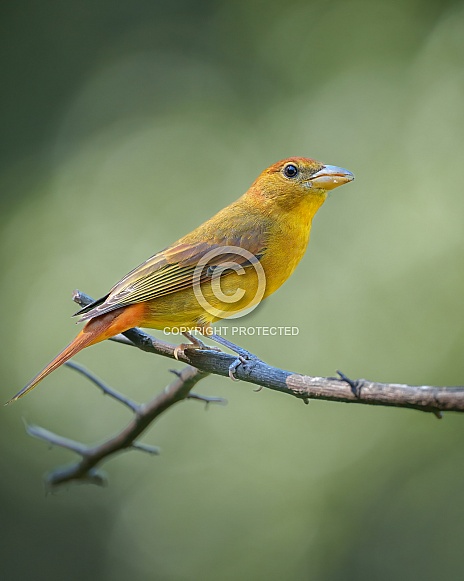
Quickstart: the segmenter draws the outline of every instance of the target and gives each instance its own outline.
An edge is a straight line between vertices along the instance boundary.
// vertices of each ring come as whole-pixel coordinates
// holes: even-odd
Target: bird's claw
[[[181,344],[177,346],[176,346],[174,350],[173,355],[176,360],[179,360],[179,354],[183,355],[184,353],[185,344]]]
[[[252,368],[259,360],[256,356],[248,352],[244,352],[239,354],[233,363],[229,367],[228,374],[230,378],[234,381],[239,381],[239,378],[235,377],[235,372],[239,366],[243,366],[244,371],[249,372]]]
[[[173,355],[176,360],[179,360],[179,355],[183,356],[186,349],[187,350],[210,351],[220,352],[221,350],[219,347],[209,346],[197,339],[197,343],[183,343],[175,347]]]

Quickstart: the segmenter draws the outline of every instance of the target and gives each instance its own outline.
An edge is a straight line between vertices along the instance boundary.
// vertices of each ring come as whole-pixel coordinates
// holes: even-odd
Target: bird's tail
[[[81,350],[91,344],[93,338],[90,332],[86,334],[84,328],[69,345],[19,392],[6,403],[9,404],[17,400],[25,395],[33,389],[39,382],[75,355]]]
[[[132,306],[118,309],[90,320],[71,343],[20,391],[5,404],[5,406],[17,400],[25,395],[47,376],[83,349],[127,330],[139,324],[140,320],[139,311],[139,305],[130,305]]]

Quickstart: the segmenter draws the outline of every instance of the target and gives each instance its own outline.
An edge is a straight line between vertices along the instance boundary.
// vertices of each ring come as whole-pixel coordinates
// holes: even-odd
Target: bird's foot
[[[235,375],[236,370],[241,366],[245,372],[249,373],[260,359],[251,353],[229,341],[223,337],[214,333],[208,334],[209,338],[228,348],[238,355],[235,360],[229,367],[228,373],[230,378],[235,381],[239,380]]]
[[[193,344],[192,344],[183,343],[175,347],[173,354],[175,359],[178,360],[179,360],[179,356],[183,356],[184,354],[185,348],[186,350],[189,346],[193,346]]]
[[[229,367],[228,373],[230,378],[234,381],[240,381],[235,375],[236,370],[241,366],[243,370],[247,373],[249,373],[259,360],[256,356],[245,350],[240,350],[240,352],[235,360]]]
[[[206,344],[192,335],[188,334],[188,338],[190,339],[191,343],[183,343],[175,347],[173,355],[176,360],[179,360],[179,355],[184,355],[186,350],[211,351],[219,352],[220,350],[219,348],[206,345]]]

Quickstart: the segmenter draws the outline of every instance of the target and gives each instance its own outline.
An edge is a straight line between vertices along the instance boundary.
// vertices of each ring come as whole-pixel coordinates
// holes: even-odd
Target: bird
[[[234,372],[241,365],[245,366],[253,357],[249,352],[215,333],[212,324],[221,319],[246,313],[278,289],[292,274],[307,249],[313,218],[328,196],[329,191],[354,179],[353,173],[341,167],[330,165],[305,157],[290,157],[273,164],[263,171],[242,196],[195,229],[135,268],[114,285],[108,293],[75,313],[85,325],[72,342],[6,404],[15,401],[27,394],[48,375],[83,349],[135,327],[142,327],[163,330],[180,328],[189,342],[177,346],[175,356],[186,349],[211,349],[191,333],[195,330],[235,352],[238,356],[229,368],[229,375],[235,380]]]

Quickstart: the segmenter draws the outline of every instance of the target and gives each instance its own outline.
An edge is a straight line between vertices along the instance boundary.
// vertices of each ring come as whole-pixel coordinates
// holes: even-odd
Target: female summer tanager
[[[353,174],[345,169],[321,163],[309,158],[293,157],[278,162],[263,171],[245,194],[196,229],[134,269],[113,287],[108,294],[76,313],[86,324],[74,340],[23,389],[9,401],[17,400],[31,390],[45,377],[84,348],[114,336],[136,326],[160,329],[181,328],[192,343],[179,348],[206,348],[203,344],[187,332],[196,329],[235,351],[240,356],[231,367],[230,377],[238,365],[245,362],[249,353],[213,333],[210,325],[219,319],[234,316],[273,293],[287,280],[302,257],[308,244],[312,219],[325,200],[329,191],[354,179]]]

